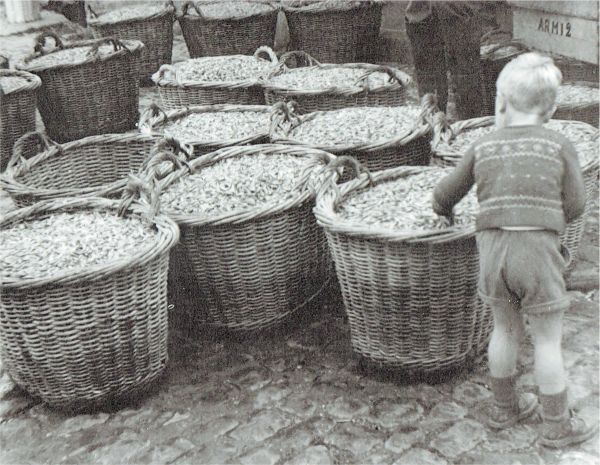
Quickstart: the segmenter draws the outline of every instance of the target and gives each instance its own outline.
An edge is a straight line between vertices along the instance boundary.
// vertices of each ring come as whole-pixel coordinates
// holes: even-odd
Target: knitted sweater
[[[561,134],[542,127],[532,125],[509,127],[497,130],[481,138],[471,145],[456,168],[438,184],[433,195],[433,210],[440,215],[450,216],[453,208],[475,183],[480,210],[476,223],[476,230],[493,228],[521,226],[539,227],[560,233],[565,230],[565,225],[583,214],[586,197],[584,181],[576,152],[572,144]]]

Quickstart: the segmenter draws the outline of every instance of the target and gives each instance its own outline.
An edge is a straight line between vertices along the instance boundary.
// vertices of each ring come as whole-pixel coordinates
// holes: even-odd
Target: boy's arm
[[[435,213],[442,216],[451,216],[453,207],[469,192],[474,183],[474,176],[473,172],[474,160],[474,151],[472,145],[467,151],[453,171],[440,181],[434,190],[432,198],[432,206]]]
[[[562,196],[563,208],[566,222],[569,223],[583,214],[586,201],[586,193],[584,181],[581,169],[576,151],[573,145],[567,140],[563,145],[563,151],[565,163],[565,168],[563,176],[563,189]]]

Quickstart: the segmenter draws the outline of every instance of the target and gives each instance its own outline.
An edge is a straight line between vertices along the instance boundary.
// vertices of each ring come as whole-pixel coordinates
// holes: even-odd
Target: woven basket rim
[[[202,22],[236,22],[269,15],[277,15],[279,12],[279,8],[273,5],[269,2],[251,1],[248,3],[257,3],[272,7],[271,9],[246,15],[234,15],[230,17],[223,18],[207,17],[188,13],[189,9],[185,10],[185,14],[181,13],[177,16],[177,20],[188,20]],[[218,0],[213,2],[205,2],[208,3],[220,3]],[[200,4],[203,2],[196,2]],[[185,3],[191,3],[190,1]]]
[[[0,82],[3,77],[19,77],[23,79],[24,83],[18,87],[14,88],[7,92],[4,92],[0,85],[0,94],[5,96],[25,91],[32,91],[37,89],[41,86],[42,82],[40,77],[35,74],[25,71],[13,69],[0,69]]]
[[[132,141],[155,141],[160,138],[155,135],[151,135],[134,132],[95,135],[62,144],[56,144],[17,165],[14,169],[8,169],[0,175],[0,184],[11,196],[31,196],[40,200],[48,200],[60,197],[94,197],[114,193],[125,187],[127,183],[127,178],[99,186],[74,189],[44,189],[31,186],[19,181],[19,177],[33,170],[50,158],[68,156],[69,151],[90,145],[101,143],[112,143]]]
[[[138,55],[145,46],[140,40],[120,39],[118,40],[128,47],[128,50],[124,49],[113,51],[110,55],[102,56],[93,56],[78,62],[72,63],[59,63],[51,65],[37,66],[29,62],[42,56],[34,54],[30,55],[24,59],[24,61],[15,65],[17,69],[34,73],[37,72],[44,72],[50,70],[67,69],[81,67],[93,63],[106,61],[118,58],[130,53]],[[64,45],[62,49],[58,48],[47,53],[43,56],[61,51],[66,49],[92,46],[98,42],[106,39],[92,39],[94,40],[79,41]]]
[[[361,151],[364,152],[372,152],[395,147],[403,146],[411,142],[432,132],[432,127],[426,122],[422,120],[421,124],[403,132],[394,137],[376,142],[355,144],[321,145],[315,145],[299,140],[287,137],[281,127],[273,128],[269,135],[273,143],[281,143],[293,145],[299,145],[313,148],[336,154]],[[363,109],[368,108],[376,109],[381,107],[351,107],[342,109],[317,111],[297,116],[302,120],[299,125],[320,115],[330,113],[357,108]]]
[[[157,19],[171,15],[173,16],[173,21],[175,21],[176,8],[171,4],[165,4],[162,10],[156,13],[144,14],[124,19],[110,21],[102,20],[102,16],[109,12],[100,13],[97,18],[87,18],[87,24],[92,27],[98,27],[120,25],[124,25],[130,23],[140,22]],[[123,7],[122,10],[129,7]]]
[[[495,116],[484,116],[455,122],[450,127],[453,133],[457,135],[466,130],[490,126],[495,124]],[[455,151],[442,151],[438,149],[439,141],[438,144],[432,144],[432,157],[443,158],[459,159],[463,157],[463,152]],[[593,137],[600,138],[600,130],[589,124],[582,121],[570,120],[566,120],[550,119],[553,121],[568,125],[577,126],[582,126],[591,130]],[[581,167],[584,174],[600,166],[600,161],[596,156],[596,159],[590,161]]]
[[[385,92],[403,89],[412,81],[411,77],[406,73],[399,69],[394,67],[367,63],[345,63],[341,64],[329,63],[290,69],[286,69],[282,66],[280,66],[267,76],[262,84],[265,91],[277,92],[284,93],[288,96],[296,96],[334,94],[348,96],[365,93],[372,93]],[[318,69],[331,69],[336,68],[363,69],[367,71],[378,72],[386,72],[389,68],[402,79],[403,83],[395,82],[365,90],[365,88],[351,85],[343,86],[333,86],[323,89],[312,90],[308,89],[300,89],[273,84],[272,78],[277,76],[296,72],[297,69],[305,70]]]
[[[159,127],[163,128],[166,124],[186,117],[192,114],[201,113],[243,112],[247,111],[258,112],[272,112],[272,107],[268,105],[247,105],[225,104],[214,104],[210,105],[199,105],[170,110],[161,114],[153,119],[153,121],[140,119],[138,126],[140,133],[153,135],[164,137],[163,131],[157,128]],[[269,132],[267,128],[265,132],[243,138],[233,139],[228,140],[224,139],[218,140],[187,140],[179,139],[183,142],[194,147],[202,146],[219,148],[234,145],[241,145],[250,143],[269,136]]]
[[[208,217],[202,214],[185,214],[170,212],[164,207],[162,211],[174,220],[178,225],[192,227],[215,226],[231,226],[253,221],[280,214],[288,210],[298,207],[315,198],[315,193],[307,189],[302,190],[298,189],[296,193],[283,200],[279,199],[259,205],[253,208],[238,210]],[[266,154],[270,156],[276,156],[282,154],[305,157],[308,161],[306,169],[313,166],[317,166],[322,163],[324,168],[330,162],[335,159],[334,155],[324,151],[306,147],[297,147],[278,144],[259,144],[255,145],[226,147],[205,155],[200,156],[189,163],[190,169],[197,170],[214,164],[224,159],[249,155]],[[183,177],[187,176],[190,172],[186,166],[177,170],[173,171],[161,180],[160,185],[161,192]]]
[[[318,14],[351,11],[357,9],[362,8],[366,5],[370,6],[370,2],[354,1],[339,2],[334,5],[327,5],[325,2],[316,1],[310,4],[296,7],[282,3],[282,8],[284,12]],[[325,6],[323,6],[324,2]]]
[[[197,58],[191,58],[173,65],[164,64],[153,74],[151,78],[154,83],[159,86],[165,86],[183,88],[210,89],[233,88],[261,87],[264,81],[264,77],[258,77],[254,79],[249,79],[234,81],[189,81],[181,82],[176,79],[177,70],[176,65],[180,63],[185,63],[191,61],[200,62],[203,60],[215,58],[216,57],[199,57]],[[254,55],[244,55],[238,54],[220,56],[225,60],[230,58],[243,57],[254,57],[256,60],[269,61],[256,55],[261,51],[268,51],[276,57],[274,50],[267,46],[262,46],[256,50]],[[278,64],[271,61],[273,69]],[[169,72],[170,76],[165,76],[165,71]]]
[[[53,285],[70,285],[87,281],[95,281],[104,279],[110,275],[144,265],[172,248],[179,241],[179,227],[169,218],[163,214],[159,214],[148,219],[157,229],[156,240],[141,249],[137,253],[126,258],[93,266],[84,270],[64,271],[47,277],[19,279],[2,280],[0,284],[5,289],[29,289],[37,287]],[[83,198],[73,197],[39,202],[30,206],[11,211],[0,220],[0,230],[8,227],[13,223],[57,212],[77,210],[102,210],[117,211],[120,202],[99,197]],[[129,211],[139,217],[142,222],[142,216],[149,210],[143,205],[138,203],[131,206]]]
[[[324,185],[317,196],[316,205],[313,210],[318,224],[328,231],[333,233],[370,240],[389,242],[418,243],[444,243],[474,237],[475,233],[475,225],[464,227],[452,226],[439,230],[423,231],[405,230],[401,231],[388,228],[368,226],[348,220],[341,219],[335,212],[335,207],[353,192],[383,183],[429,171],[436,171],[443,168],[429,166],[400,166],[368,174],[364,172],[358,177],[339,186],[339,190],[333,182],[338,175],[329,178],[329,185]]]
[[[574,110],[581,109],[581,110],[590,108],[591,109],[595,108],[597,114],[600,103],[600,97],[599,99],[582,102],[557,102],[557,110]],[[599,89],[599,83],[592,81],[583,81],[579,80],[577,81],[567,81],[563,82],[563,85],[572,85],[585,87],[589,87]]]

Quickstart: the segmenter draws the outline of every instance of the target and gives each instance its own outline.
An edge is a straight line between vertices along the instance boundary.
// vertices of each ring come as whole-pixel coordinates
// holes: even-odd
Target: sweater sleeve
[[[441,180],[434,190],[433,194],[432,205],[434,212],[439,215],[450,216],[453,208],[469,191],[474,183],[474,175],[473,171],[475,156],[473,145],[467,151],[453,171]]]
[[[570,141],[565,140],[563,144],[563,152],[565,163],[565,168],[563,178],[563,189],[562,196],[563,208],[566,222],[569,223],[583,214],[586,201],[586,194],[582,171],[579,162],[576,150]]]

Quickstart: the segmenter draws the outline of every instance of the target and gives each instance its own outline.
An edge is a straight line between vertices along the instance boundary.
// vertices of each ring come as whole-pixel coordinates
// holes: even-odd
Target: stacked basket
[[[151,76],[163,64],[171,63],[173,40],[173,25],[175,18],[175,8],[171,0],[164,5],[146,5],[139,7],[120,8],[98,16],[88,4],[88,8],[93,18],[88,20],[88,24],[91,28],[95,37],[113,37],[117,39],[128,39],[141,41],[145,46],[140,55],[139,74],[141,82],[148,82]]]
[[[574,266],[583,232],[586,217],[591,214],[592,198],[599,174],[600,158],[598,152],[598,141],[599,133],[598,129],[583,122],[563,120],[552,120],[545,126],[561,133],[573,143],[579,155],[587,194],[586,210],[582,216],[569,224],[561,237],[561,242],[568,249],[573,260],[570,266]],[[440,166],[455,166],[462,157],[468,145],[479,137],[493,130],[495,118],[490,116],[461,121],[445,127],[441,124],[436,124],[434,128],[435,132],[433,146],[433,163]]]
[[[595,127],[598,127],[599,121],[600,93],[598,87],[598,81],[594,82],[567,82],[563,84],[559,90],[557,100],[557,109],[553,116],[554,119],[573,120],[585,122]]]

